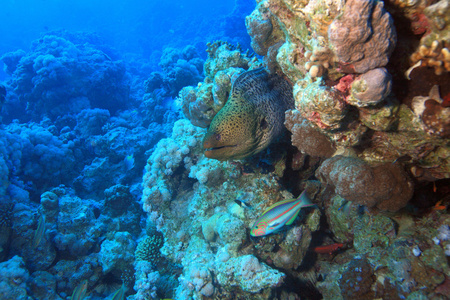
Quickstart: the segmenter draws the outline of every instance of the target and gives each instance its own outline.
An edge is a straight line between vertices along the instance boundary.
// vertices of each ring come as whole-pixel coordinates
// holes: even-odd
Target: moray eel
[[[292,88],[286,79],[277,75],[271,75],[263,68],[248,71],[240,75],[233,84],[230,95],[225,105],[214,117],[209,127],[203,142],[206,157],[220,160],[243,159],[261,151],[283,133],[284,125],[285,111],[294,107]]]

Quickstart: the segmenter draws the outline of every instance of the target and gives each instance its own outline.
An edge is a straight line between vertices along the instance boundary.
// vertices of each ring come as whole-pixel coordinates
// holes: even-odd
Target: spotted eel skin
[[[238,77],[233,84],[229,98],[224,106],[213,119],[204,138],[203,145],[206,157],[221,160],[243,159],[261,151],[281,135],[284,129],[284,121],[285,111],[294,107],[292,88],[288,81],[279,75],[269,73],[263,68],[245,72]]]

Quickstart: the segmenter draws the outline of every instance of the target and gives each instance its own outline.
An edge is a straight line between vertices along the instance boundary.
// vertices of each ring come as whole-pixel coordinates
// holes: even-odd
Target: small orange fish
[[[447,206],[443,204],[443,201],[441,200],[437,202],[432,208],[432,210],[443,210],[447,209]]]
[[[330,254],[330,255],[344,247],[344,244],[340,243],[336,243],[334,244],[328,245],[315,247],[313,250],[315,252],[319,254]]]

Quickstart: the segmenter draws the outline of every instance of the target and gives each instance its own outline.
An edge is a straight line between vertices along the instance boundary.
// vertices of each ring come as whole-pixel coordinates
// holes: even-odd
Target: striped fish
[[[314,206],[313,202],[312,204],[306,191],[303,191],[300,196],[296,199],[291,199],[285,200],[278,202],[271,206],[257,219],[255,223],[251,229],[250,235],[255,237],[260,236],[264,236],[272,233],[278,230],[285,225],[291,225],[294,221],[300,212],[301,208],[306,207]]]
[[[73,292],[72,297],[71,295],[71,300],[83,300],[86,296],[88,284],[88,280],[84,280],[80,283],[79,283]]]
[[[126,288],[122,282],[122,285],[114,294],[112,298],[112,300],[124,300],[125,298]]]
[[[46,225],[45,220],[45,216],[42,214],[41,214],[38,221],[38,226],[34,234],[32,243],[32,247],[35,248],[40,244],[43,237],[45,233],[45,229]]]

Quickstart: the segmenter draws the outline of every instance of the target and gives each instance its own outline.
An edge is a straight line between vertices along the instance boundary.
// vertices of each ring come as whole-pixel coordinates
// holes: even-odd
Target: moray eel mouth
[[[212,158],[221,160],[221,157],[228,156],[228,155],[224,154],[228,152],[233,152],[234,149],[238,147],[238,145],[237,144],[233,145],[228,145],[213,147],[206,140],[203,145],[205,157]]]

